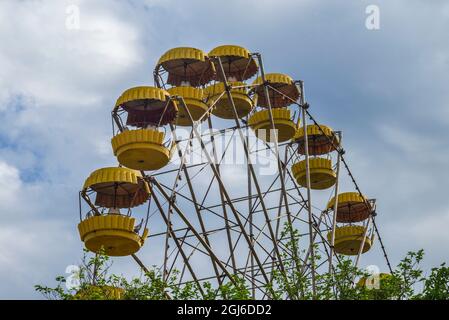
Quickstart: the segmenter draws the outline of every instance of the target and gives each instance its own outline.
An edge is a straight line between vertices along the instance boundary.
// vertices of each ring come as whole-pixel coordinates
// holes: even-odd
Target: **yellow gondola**
[[[335,230],[335,240],[334,244],[335,252],[340,254],[347,255],[357,255],[362,244],[366,228],[362,226],[345,226],[341,227],[337,227]],[[372,246],[374,240],[374,236],[372,237],[365,236],[365,239],[363,248],[362,253],[367,252]],[[332,231],[330,231],[327,236],[329,242],[331,241]]]
[[[299,98],[299,91],[293,80],[290,76],[284,74],[276,73],[270,73],[265,75],[265,79],[272,88],[268,87],[269,95],[269,99],[272,108],[277,107],[285,107],[291,104]],[[258,101],[258,105],[262,107],[268,107],[268,100],[266,99],[262,78],[258,77],[253,83],[254,85],[258,85],[255,90],[257,97]],[[287,96],[288,98],[284,97]]]
[[[225,119],[233,119],[234,117],[232,106],[225,91],[225,87],[223,82],[218,82],[205,88],[205,94],[207,97],[207,102],[209,106],[214,105],[211,112],[217,117]],[[234,86],[238,86],[240,87],[231,89],[231,95],[234,102],[238,117],[242,118],[248,115],[254,106],[254,102],[248,94],[248,90],[244,87],[246,83],[240,82],[230,82],[229,85]]]
[[[226,80],[233,81],[244,81],[254,76],[258,70],[258,65],[247,49],[236,45],[223,45],[212,49],[209,53],[209,57],[220,58],[226,76]],[[216,59],[214,62],[216,71],[216,80],[223,81],[219,67],[219,63]]]
[[[81,239],[85,244],[86,248],[94,252],[98,252],[103,248],[106,255],[113,256],[125,256],[133,254],[139,250],[148,234],[148,230],[145,228],[145,233],[141,236],[134,231],[134,227],[135,219],[131,217],[116,215],[107,215],[105,216],[94,216],[82,221],[78,226]]]
[[[157,129],[157,127],[174,122],[178,113],[178,107],[174,99],[170,99],[170,95],[167,91],[154,87],[136,87],[127,90],[120,96],[116,103],[115,110],[122,107],[128,114],[126,124],[128,125],[143,128],[135,130],[125,130],[115,136],[111,139],[114,155],[117,156],[119,163],[126,167],[137,170],[156,170],[161,168],[168,164],[171,156],[171,149],[164,144],[164,140],[165,134]]]
[[[128,89],[118,98],[114,109],[122,108],[128,114],[126,122],[127,125],[138,127],[144,127],[151,125],[162,126],[172,122],[177,117],[178,107],[175,101],[171,99],[168,92],[159,88],[148,86],[141,86]]]
[[[330,127],[323,125],[308,125],[307,127],[308,147],[309,155],[321,155],[329,153],[335,150],[339,143],[337,136],[335,135]],[[304,141],[304,127],[299,127],[293,139],[297,143],[298,149],[299,154],[305,154]]]
[[[370,289],[376,288],[376,284],[375,281],[377,280],[379,281],[378,285],[379,287],[380,289],[385,281],[387,281],[392,278],[392,275],[388,273],[378,273],[373,276],[366,278],[368,277],[361,277],[357,283],[357,286],[362,287],[366,287]]]
[[[358,222],[365,220],[369,217],[372,211],[372,207],[370,203],[366,198],[361,196],[358,192],[347,192],[338,194],[338,204],[336,221],[345,223]],[[335,196],[327,203],[327,209],[333,209],[335,204]]]
[[[104,168],[94,171],[85,182],[82,192],[84,196],[91,191],[96,192],[96,197],[95,204],[100,207],[109,208],[110,212],[104,215],[95,208],[94,215],[89,216],[78,224],[78,228],[81,239],[84,243],[87,249],[94,252],[99,252],[102,248],[108,256],[124,256],[132,254],[139,250],[148,234],[148,229],[144,229],[141,236],[135,228],[135,219],[127,215],[120,215],[118,208],[130,208],[144,203],[149,197],[149,188],[147,182],[143,180],[141,174],[137,171],[126,168],[118,167],[112,168]]]
[[[122,288],[104,285],[101,286],[97,285],[89,285],[81,289],[75,294],[74,298],[77,300],[83,300],[96,299],[101,298],[105,300],[119,300],[123,299],[125,292],[126,291]]]
[[[156,70],[163,69],[168,73],[167,83],[175,86],[179,86],[186,84],[196,87],[206,84],[212,80],[215,74],[215,69],[213,64],[205,53],[199,49],[188,47],[177,47],[169,50],[161,56],[156,66]]]
[[[147,184],[142,178],[140,172],[126,168],[120,167],[107,167],[92,172],[85,182],[83,187],[83,191],[90,189],[95,192],[96,196],[94,204],[98,206],[108,208],[128,208],[138,206],[146,202],[149,196],[149,188]]]
[[[332,168],[332,164],[330,159],[320,158],[309,158],[310,179],[310,183],[311,189],[323,190],[329,188],[335,184],[336,180],[336,173]],[[306,160],[295,163],[292,167],[292,172],[298,184],[304,187],[307,187],[306,180]]]
[[[272,111],[274,126],[277,131],[277,141],[281,142],[289,140],[293,137],[297,129],[297,125],[292,119],[290,110],[286,108],[273,108]],[[274,132],[272,132],[272,124],[270,120],[269,110],[263,110],[252,114],[248,121],[248,124],[255,133],[258,138],[263,140],[267,142],[271,142]]]
[[[176,124],[180,126],[191,126],[192,124],[188,112],[190,114],[194,121],[198,121],[202,117],[203,122],[208,116],[203,117],[208,110],[208,106],[203,100],[204,96],[203,89],[191,87],[184,86],[182,87],[173,87],[167,90],[171,96],[179,96],[183,98],[189,112],[182,106],[178,104],[178,114],[176,120]]]
[[[119,163],[126,167],[137,170],[157,170],[165,166],[169,163],[175,145],[173,144],[169,147],[165,146],[164,141],[165,134],[152,127],[151,129],[127,130],[118,134],[111,139],[114,155],[116,156]]]

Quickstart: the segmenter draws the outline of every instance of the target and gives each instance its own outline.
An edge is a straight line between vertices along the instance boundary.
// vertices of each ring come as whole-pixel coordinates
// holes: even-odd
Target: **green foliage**
[[[279,268],[273,272],[273,280],[267,288],[271,293],[270,299],[293,299],[308,300],[312,299],[325,300],[394,300],[421,299],[449,299],[449,268],[443,264],[438,268],[433,268],[429,278],[424,278],[420,265],[424,256],[424,251],[410,252],[401,260],[392,274],[375,275],[377,284],[373,286],[367,285],[374,277],[361,269],[354,266],[353,262],[344,256],[339,256],[338,262],[332,266],[332,272],[326,272],[316,273],[316,289],[313,293],[312,284],[312,278],[308,267],[314,264],[315,268],[322,267],[322,259],[317,246],[314,247],[315,257],[313,262],[309,253],[305,263],[297,257],[306,255],[305,250],[298,254],[294,254],[293,250],[300,247],[299,242],[300,236],[298,232],[286,225],[280,239],[288,239],[284,244],[285,249],[282,254],[284,265],[284,273]],[[416,292],[423,286],[422,292]]]
[[[421,299],[432,300],[449,300],[449,267],[446,267],[445,262],[438,267],[432,268],[429,278],[423,279],[424,283],[424,288],[422,293],[415,298]]]
[[[285,240],[281,254],[283,261],[283,268],[275,268],[271,275],[271,281],[266,287],[269,299],[330,300],[378,300],[437,299],[449,299],[449,268],[444,263],[431,270],[431,274],[426,279],[420,267],[425,251],[410,252],[401,260],[392,274],[381,274],[375,287],[371,287],[364,282],[372,276],[355,267],[350,259],[340,256],[337,263],[332,266],[332,272],[315,273],[316,289],[313,293],[310,265],[323,268],[322,259],[316,246],[314,261],[306,251],[298,251],[300,236],[298,231],[286,226],[280,237]],[[179,272],[175,269],[166,280],[155,268],[142,276],[128,281],[124,276],[109,275],[110,258],[102,253],[89,257],[86,251],[79,274],[79,288],[70,290],[66,288],[67,279],[61,275],[56,278],[57,285],[53,288],[36,284],[35,289],[49,299],[72,300],[82,299],[93,300],[125,299],[132,300],[162,300],[166,299],[185,300],[199,299],[210,300],[219,299],[236,300],[253,298],[247,282],[241,277],[236,276],[215,288],[210,282],[203,282],[200,287],[194,282],[179,284]],[[305,263],[298,257],[308,255]]]
[[[47,299],[64,300],[116,300],[120,299],[133,300],[162,300],[169,299],[182,300],[205,299],[227,299],[231,300],[250,299],[250,293],[244,280],[238,277],[234,277],[232,282],[230,281],[221,285],[215,290],[209,282],[204,282],[199,289],[196,284],[192,282],[181,285],[178,284],[178,279],[179,271],[173,270],[169,278],[164,280],[163,276],[154,269],[145,274],[139,278],[135,278],[129,281],[124,277],[113,274],[109,276],[108,272],[111,265],[109,261],[109,257],[103,253],[95,254],[88,258],[88,252],[85,251],[82,265],[77,275],[80,283],[79,287],[72,289],[67,289],[66,285],[67,279],[63,276],[56,277],[57,286],[55,288],[39,285],[35,285],[35,290],[44,295]]]

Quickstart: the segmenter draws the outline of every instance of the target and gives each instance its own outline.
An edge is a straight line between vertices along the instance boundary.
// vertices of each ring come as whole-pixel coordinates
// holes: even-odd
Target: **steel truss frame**
[[[203,296],[202,282],[208,281],[219,285],[229,282],[235,282],[235,276],[243,278],[251,289],[253,298],[273,298],[274,290],[271,286],[275,272],[286,279],[291,275],[290,271],[294,270],[311,278],[312,290],[315,295],[317,273],[332,272],[334,264],[340,258],[334,251],[336,220],[337,211],[328,212],[312,205],[307,135],[305,131],[306,188],[298,186],[290,168],[297,157],[297,148],[294,142],[265,144],[261,147],[252,146],[247,121],[238,118],[236,108],[231,91],[234,87],[225,80],[226,96],[234,114],[234,122],[217,131],[203,134],[199,130],[205,123],[211,131],[213,126],[211,117],[194,122],[182,97],[170,97],[177,100],[179,106],[185,109],[193,124],[188,138],[178,139],[175,125],[170,127],[179,163],[178,168],[154,172],[141,172],[150,185],[153,208],[152,218],[157,212],[163,227],[149,235],[148,243],[159,240],[163,254],[160,269],[166,279],[176,270],[180,271],[179,286],[193,281],[196,285]],[[311,114],[304,93],[304,81],[296,81],[300,96],[299,101],[293,100],[266,82],[262,56],[258,53],[252,53],[253,58],[257,61],[268,106],[271,127],[275,128],[269,96],[269,90],[276,91],[292,102],[292,106],[301,114],[302,126],[306,131],[308,118],[315,124],[319,125]],[[240,181],[246,180],[246,187],[234,188],[227,174],[223,174],[223,160],[231,148],[231,141],[236,135],[245,156],[245,164],[241,166],[245,172]],[[337,180],[332,195],[337,196],[342,163],[357,191],[362,194],[344,157],[345,152],[341,144],[341,132],[336,132],[341,145],[335,147]],[[276,164],[276,173],[271,176],[261,176],[256,173],[258,165],[253,163],[252,157],[262,152],[268,153]],[[392,270],[375,221],[375,210],[365,224],[367,233],[371,224],[380,242],[387,265]],[[113,125],[120,131],[125,130],[118,108],[112,111]],[[285,223],[298,230],[300,248],[288,245],[295,236],[291,228],[281,231]],[[223,150],[217,149],[217,140],[231,132],[231,138]],[[187,156],[199,152],[206,160],[191,164],[187,163]],[[166,88],[159,70],[154,71],[155,82],[158,87]],[[222,79],[227,79],[220,58],[214,58],[219,66],[218,71]],[[132,256],[144,272],[149,271],[137,256]],[[363,242],[353,264],[359,264]],[[321,255],[325,258],[316,264],[316,255]],[[332,235],[330,242],[325,235],[330,231]],[[285,298],[296,299],[301,297],[285,295]],[[247,85],[252,91],[255,85]],[[365,202],[371,209],[373,204]],[[206,186],[205,191],[200,188]],[[215,106],[211,105],[209,111]]]

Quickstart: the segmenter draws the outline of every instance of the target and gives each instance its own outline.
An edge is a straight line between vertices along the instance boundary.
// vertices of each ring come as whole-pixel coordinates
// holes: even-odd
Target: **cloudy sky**
[[[65,266],[79,262],[82,246],[76,230],[78,192],[87,174],[98,167],[115,164],[110,148],[110,111],[118,95],[127,87],[152,83],[152,71],[159,56],[169,48],[179,46],[194,46],[208,51],[219,44],[237,44],[262,53],[267,71],[288,73],[297,79],[305,79],[310,110],[323,122],[343,131],[347,158],[364,192],[378,199],[378,223],[392,263],[396,264],[407,250],[426,249],[426,267],[449,260],[449,231],[449,199],[447,190],[449,155],[449,42],[446,34],[449,29],[449,4],[446,0],[348,1],[277,0],[177,1],[166,0],[128,1],[99,0],[91,1],[1,0],[0,8],[0,298],[41,298],[32,287],[39,283],[51,284],[55,275],[64,274]],[[376,4],[380,11],[380,30],[366,29],[366,6]],[[74,29],[66,22],[74,7],[79,9],[80,26]],[[123,270],[136,270],[135,264],[123,262]]]

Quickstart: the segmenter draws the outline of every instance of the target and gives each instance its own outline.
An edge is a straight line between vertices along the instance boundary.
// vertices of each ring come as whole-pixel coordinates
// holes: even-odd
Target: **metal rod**
[[[333,219],[332,224],[331,243],[330,247],[329,262],[329,275],[332,271],[332,262],[334,253],[335,239],[336,224],[337,220],[338,208],[338,203],[339,183],[340,163],[340,159],[341,157],[339,152],[337,152],[336,176],[335,190],[334,195]],[[341,142],[342,136],[340,132],[339,135],[339,143],[341,146],[342,140]]]
[[[170,233],[169,232],[169,228],[171,228],[171,216],[172,212],[171,207],[172,201],[169,202],[169,207],[167,211],[167,230],[165,240],[164,260],[163,277],[164,280],[168,279],[169,273],[168,275],[167,268],[168,251],[169,245],[168,247]],[[176,187],[178,183],[181,171],[182,168],[185,160],[185,156],[184,156],[182,157],[181,158],[181,163],[176,175],[173,187],[171,190],[170,200],[174,198],[176,194]],[[175,137],[174,133],[172,137]]]
[[[254,246],[254,239],[253,222],[252,201],[252,184],[251,177],[249,169],[250,156],[248,153],[247,158],[247,184],[248,204],[249,226],[250,237],[252,246]],[[254,282],[254,257],[252,251],[250,251],[250,264],[251,270],[250,268],[251,278],[252,282],[251,287],[252,298],[255,299],[255,294],[256,290]],[[249,131],[247,130],[246,140],[248,145],[249,145]],[[248,147],[248,151],[249,153],[249,149]]]
[[[197,284],[198,289],[203,297],[205,296],[204,292],[191,265],[185,253],[182,249],[182,247],[176,235],[173,231],[173,229],[171,223],[168,219],[168,218],[164,213],[164,211],[157,197],[153,191],[151,184],[149,187],[154,200],[165,223],[167,224],[168,228],[168,232],[173,239],[177,247],[183,258],[185,266],[188,268],[190,273],[191,273],[192,277]],[[164,272],[165,274],[165,270],[164,268]],[[165,264],[164,267],[165,269]]]
[[[180,163],[185,176],[192,200],[195,209],[202,233],[204,236],[205,241],[207,245],[211,246],[206,230],[203,218],[199,207],[197,201],[196,197],[187,168],[185,163]],[[218,281],[221,286],[222,282],[221,278],[219,277],[219,273],[215,261],[211,256],[211,261]],[[177,142],[176,144],[179,158],[182,160],[184,158],[180,147]],[[173,133],[175,130],[174,125],[170,124]]]
[[[308,142],[307,126],[306,119],[306,110],[307,106],[305,102],[304,87],[304,83],[302,80],[300,83],[300,95],[302,111],[302,115],[304,135],[305,162],[306,166],[306,176],[307,196],[307,200],[308,204],[307,209],[308,209],[309,227],[310,250],[311,266],[312,288],[313,296],[315,299],[316,293],[315,267],[315,261],[313,233],[313,226],[312,228],[313,220],[312,215],[311,192],[310,169],[309,157]]]
[[[297,261],[297,253],[298,249],[294,239],[293,228],[288,202],[286,194],[285,181],[284,169],[281,162],[278,144],[278,134],[273,117],[273,113],[272,108],[268,87],[266,81],[262,58],[260,54],[257,54],[257,57],[261,74],[265,97],[268,107],[268,112],[271,126],[271,130],[274,135],[274,152],[277,162],[278,171],[280,179],[281,187],[281,197],[283,198],[287,215],[287,219],[289,226],[289,230],[291,238],[293,249],[293,253],[296,263]],[[295,264],[299,272],[299,266],[295,263]],[[271,132],[270,134],[270,143],[271,141]]]
[[[358,264],[360,260],[361,255],[363,252],[364,247],[366,239],[366,238],[368,231],[372,218],[371,214],[370,217],[367,222],[366,224],[366,228],[363,234],[363,236],[361,244],[359,248],[358,254],[354,265],[357,269]]]
[[[265,218],[274,247],[277,258],[278,259],[281,272],[285,278],[287,278],[285,273],[281,255],[278,248],[277,243],[273,229],[270,221],[269,216],[264,203],[257,177],[255,173],[254,168],[250,160],[248,164],[253,181],[258,195],[259,195],[260,203],[264,211]],[[220,57],[216,57],[219,64],[219,71],[223,79],[225,87],[229,102],[232,108],[234,114],[234,118],[244,150],[245,156],[249,155],[248,154],[248,148],[247,144],[240,127],[239,119],[237,111],[232,95],[230,87],[228,85],[226,77]]]
[[[183,221],[188,227],[195,235],[202,245],[206,250],[214,259],[216,263],[233,284],[236,284],[234,279],[214,253],[204,240],[189,221],[184,214],[174,202],[169,198],[168,194],[164,191],[163,187],[159,184],[155,178],[150,178],[151,182],[156,186],[159,191],[167,201],[172,202],[172,207],[178,214]]]
[[[209,154],[205,149],[204,143],[194,124],[193,130],[197,139],[200,144],[203,151],[216,178],[220,188],[222,187],[223,193],[232,212],[237,222],[244,237],[250,248],[253,252],[255,257],[256,262],[262,270],[263,275],[267,284],[270,282],[265,272],[262,268],[261,264],[256,252],[254,251],[254,247],[252,246],[250,238],[247,233],[234,207],[222,181],[220,176],[212,159]],[[188,115],[193,123],[193,119],[189,111]],[[185,103],[183,99],[181,99],[181,103]],[[271,292],[273,290],[270,286]]]
[[[223,194],[222,188],[218,188],[220,189],[220,194],[221,202],[226,230],[228,246],[229,248],[231,260],[232,265],[234,274],[237,274],[236,262],[235,258],[234,251],[232,248],[232,236],[230,232],[226,207],[225,202],[225,198]],[[220,164],[218,161],[214,136],[212,135],[211,136],[210,140],[211,139],[214,161],[215,161],[218,174],[221,176],[220,169]],[[212,131],[212,124],[211,117],[208,117],[208,123],[210,131]]]
[[[155,279],[151,277],[151,273],[150,272],[145,266],[142,262],[136,255],[137,254],[131,254],[132,257],[145,273],[148,276],[153,279]],[[165,295],[167,299],[171,300],[172,299],[170,295],[166,292],[164,290],[164,295]]]

